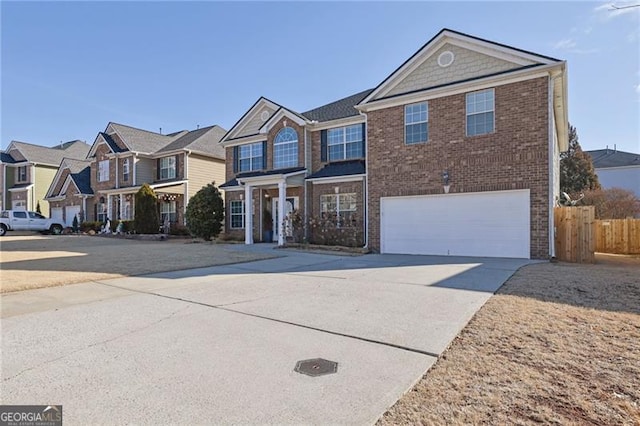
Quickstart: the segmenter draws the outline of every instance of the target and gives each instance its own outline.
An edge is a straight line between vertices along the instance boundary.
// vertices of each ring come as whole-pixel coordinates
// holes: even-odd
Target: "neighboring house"
[[[93,191],[91,188],[91,165],[90,161],[64,158],[61,163],[57,173],[53,180],[45,198],[49,202],[50,210],[50,216],[59,220],[68,226],[72,226],[75,216],[80,224],[87,216],[87,210],[88,206],[92,206]]]
[[[39,202],[42,215],[49,216],[49,204],[44,200],[48,190],[63,158],[69,158],[84,159],[90,148],[84,141],[75,140],[52,147],[46,147],[18,141],[12,141],[4,152],[2,152],[0,169],[2,188],[2,209],[21,209],[35,211]]]
[[[221,140],[227,157],[226,206],[226,232],[243,238],[248,245],[262,238],[262,231],[273,226],[279,244],[286,242],[290,223],[278,220],[296,209],[306,224],[310,218],[331,214],[340,218],[340,226],[351,226],[353,217],[364,218],[364,245],[373,250],[388,253],[519,257],[544,259],[554,255],[553,234],[553,208],[559,195],[559,153],[568,149],[567,90],[566,62],[444,29],[376,87],[301,114],[261,96]],[[271,211],[272,223],[265,223],[264,210]]]
[[[640,197],[640,154],[620,151],[614,148],[613,151],[607,147],[606,149],[586,151],[591,157],[600,183],[603,188],[622,188],[634,192],[637,197]]]
[[[145,182],[151,185],[159,199],[159,212],[161,223],[184,223],[184,214],[189,199],[205,185],[214,181],[218,184],[222,182],[225,176],[225,165],[224,150],[218,143],[226,131],[216,125],[191,131],[183,131],[165,135],[115,123],[109,123],[104,131],[98,134],[87,156],[90,163],[90,186],[94,194],[91,207],[87,207],[86,220],[104,221],[108,218],[112,220],[129,220],[134,218],[134,196]]]

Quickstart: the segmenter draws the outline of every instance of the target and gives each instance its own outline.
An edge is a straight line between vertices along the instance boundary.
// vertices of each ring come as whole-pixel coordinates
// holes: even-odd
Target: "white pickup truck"
[[[64,226],[59,220],[47,218],[37,212],[18,210],[5,210],[0,213],[0,236],[4,236],[7,231],[16,231],[20,230],[25,231],[48,232],[58,235],[62,233]]]

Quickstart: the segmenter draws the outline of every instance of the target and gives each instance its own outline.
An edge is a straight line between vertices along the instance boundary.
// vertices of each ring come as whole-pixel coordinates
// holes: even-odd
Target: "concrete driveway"
[[[279,251],[281,258],[248,263],[94,282],[9,294],[2,297],[2,404],[63,404],[65,422],[74,423],[310,423],[371,424],[424,374],[445,348],[481,306],[527,260],[378,255],[352,257]],[[338,362],[337,373],[313,378],[293,371],[297,361],[319,358]],[[267,245],[235,246],[234,250],[271,250]]]

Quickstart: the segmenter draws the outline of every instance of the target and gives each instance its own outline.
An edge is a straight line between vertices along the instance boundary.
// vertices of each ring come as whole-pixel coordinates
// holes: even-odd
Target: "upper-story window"
[[[298,165],[298,136],[296,131],[290,127],[286,127],[279,131],[274,140],[274,154],[273,165],[274,169],[290,167],[294,167]]]
[[[331,129],[327,130],[328,161],[337,161],[363,157],[363,124],[355,125]]]
[[[494,89],[479,91],[466,94],[466,132],[467,136],[472,136],[490,133],[494,131]]]
[[[170,157],[165,157],[160,159],[159,166],[159,179],[161,180],[170,179],[174,179],[176,176],[176,159],[175,155]]]
[[[19,166],[17,169],[17,182],[26,182],[27,180],[27,166]]]
[[[99,161],[98,166],[98,173],[97,178],[98,182],[104,182],[109,180],[109,159],[105,160]]]
[[[238,172],[245,172],[259,170],[263,169],[264,166],[263,161],[263,143],[261,142],[251,144],[243,145],[237,147],[238,159]]]
[[[125,158],[123,161],[123,167],[122,165],[123,173],[123,180],[124,182],[128,182],[129,181],[130,171],[130,162],[129,158]]]
[[[428,102],[422,102],[405,106],[405,144],[414,144],[428,142]]]

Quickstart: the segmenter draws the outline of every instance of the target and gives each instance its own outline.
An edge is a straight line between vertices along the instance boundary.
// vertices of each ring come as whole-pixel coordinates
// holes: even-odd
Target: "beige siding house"
[[[158,209],[162,224],[172,223],[183,224],[186,207],[190,198],[202,187],[215,181],[219,185],[225,178],[225,153],[219,142],[226,131],[216,125],[191,131],[182,131],[165,135],[115,123],[109,123],[105,131],[98,134],[87,156],[90,163],[90,186],[93,192],[92,208],[88,208],[86,216],[88,220],[104,221],[108,218],[112,220],[129,220],[134,218],[135,213],[134,196],[143,184],[147,183],[153,188],[159,199]]]
[[[83,141],[75,140],[52,147],[46,147],[18,141],[12,141],[6,151],[2,153],[2,201],[2,209],[15,209],[36,210],[39,204],[43,215],[50,216],[49,204],[46,200],[47,192],[58,171],[61,162],[63,158],[83,159],[88,153],[90,146]]]

